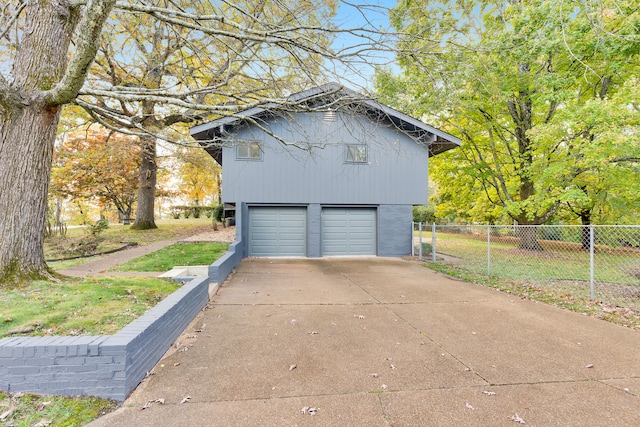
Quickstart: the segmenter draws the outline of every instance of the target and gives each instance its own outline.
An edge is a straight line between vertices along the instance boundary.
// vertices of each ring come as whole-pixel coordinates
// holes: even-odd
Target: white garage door
[[[326,256],[339,255],[376,255],[376,210],[373,208],[323,208],[321,225],[322,229],[322,255]]]
[[[249,256],[306,256],[306,208],[302,207],[249,207]]]

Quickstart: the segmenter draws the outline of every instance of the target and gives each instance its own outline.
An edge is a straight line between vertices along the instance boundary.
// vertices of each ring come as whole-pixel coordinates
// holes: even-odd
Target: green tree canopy
[[[405,53],[400,59],[402,73],[398,77],[389,71],[377,74],[377,89],[390,102],[432,122],[461,137],[462,147],[433,159],[432,171],[439,188],[439,201],[450,206],[443,210],[453,212],[466,208],[473,216],[472,220],[491,222],[477,206],[495,205],[520,224],[543,224],[561,209],[572,207],[577,211],[591,210],[602,203],[624,195],[620,187],[636,185],[640,146],[638,128],[638,63],[640,48],[637,5],[631,1],[610,1],[590,2],[525,0],[505,2],[452,0],[448,1],[406,0],[400,2],[392,14],[392,22],[404,35],[398,47]],[[500,211],[490,215],[499,218]]]

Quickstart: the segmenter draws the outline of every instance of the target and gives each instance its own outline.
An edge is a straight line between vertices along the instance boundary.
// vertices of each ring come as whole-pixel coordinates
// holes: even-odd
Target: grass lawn
[[[91,335],[115,333],[179,287],[175,282],[150,278],[112,277],[91,277],[84,279],[67,279],[60,282],[34,281],[30,285],[16,289],[3,289],[0,293],[0,338],[12,331],[23,330],[30,335]],[[166,271],[177,265],[209,265],[226,252],[228,243],[178,243],[118,266],[113,270],[124,271],[155,272]]]
[[[134,259],[124,264],[119,265],[113,270],[124,271],[135,271],[142,272],[167,271],[177,265],[183,266],[198,265],[210,265],[227,251],[228,243],[177,243],[163,249],[145,256]]]
[[[498,237],[491,240],[491,252],[490,274],[512,280],[531,281],[575,281],[588,282],[590,278],[589,260],[590,252],[579,249],[579,245],[562,242],[539,240],[545,250],[541,252],[517,249],[517,240]],[[640,252],[633,250],[613,250],[602,245],[596,245],[595,258],[595,281],[608,284],[640,286],[640,281],[636,275],[640,261]],[[462,260],[461,267],[486,275],[489,267],[487,261],[487,237],[437,232],[436,252],[457,257]],[[423,231],[423,240],[431,244],[431,234]]]
[[[150,230],[131,230],[130,225],[110,224],[108,228],[98,235],[97,247],[89,253],[99,253],[119,248],[126,243],[136,243],[142,245],[172,238],[190,235],[202,230],[210,230],[212,226],[212,220],[207,218],[196,219],[160,220],[156,222],[158,228]],[[55,259],[66,258],[79,255],[86,255],[78,248],[87,236],[86,227],[75,227],[69,229],[64,237],[46,238],[45,243],[45,259]],[[58,267],[58,262],[50,263],[55,269],[69,267],[86,261],[86,259],[64,261],[64,267]]]
[[[43,426],[80,426],[85,425],[102,415],[112,411],[117,407],[116,403],[108,400],[90,397],[82,397],[76,398],[70,397],[38,395],[19,393],[8,393],[0,391],[0,424],[8,426],[25,427],[38,425]]]
[[[0,289],[0,337],[20,335],[94,335],[115,333],[179,287],[178,283],[150,278],[96,277],[83,279],[68,279],[58,282],[35,281],[18,289]],[[0,425],[25,426],[43,425],[68,426],[82,426],[115,409],[118,404],[108,400],[91,397],[70,398],[61,396],[39,395],[24,393],[8,393],[0,391]],[[158,229],[141,231],[130,230],[129,226],[113,224],[99,236],[102,240],[96,249],[100,252],[122,246],[122,242],[134,242],[144,244],[176,237],[190,235],[202,230],[210,229],[212,220],[205,218],[157,221]],[[118,268],[124,271],[165,271],[176,265],[191,265],[210,264],[227,250],[228,244],[195,243],[174,245]],[[82,239],[86,234],[82,228],[71,228],[64,238],[48,239],[46,245],[47,258],[62,258],[61,250]],[[93,258],[48,263],[51,268],[60,269],[88,261]],[[19,334],[7,334],[17,330],[26,331]]]
[[[518,248],[518,239],[508,236],[491,235],[490,251],[488,251],[487,235],[454,233],[438,230],[436,248],[437,253],[452,256],[448,263],[428,263],[429,268],[466,280],[491,286],[513,294],[533,299],[635,328],[640,328],[640,251],[634,248],[596,244],[594,254],[594,300],[590,294],[590,254],[588,250],[583,250],[579,242],[573,242],[539,239],[544,251],[523,250]],[[422,232],[422,242],[431,243],[431,229]],[[428,251],[423,255],[425,260],[431,259]],[[490,264],[487,257],[490,252]]]
[[[44,281],[34,281],[30,285],[16,289],[3,289],[0,293],[0,337],[6,336],[10,331],[25,330],[21,335],[97,335],[114,333],[156,304],[179,287],[176,283],[158,279],[146,278],[119,278],[101,278],[69,279],[56,283]]]
[[[588,293],[572,292],[564,286],[546,286],[538,284],[527,283],[476,273],[460,267],[437,263],[428,263],[423,265],[433,270],[470,282],[482,284],[521,297],[527,298],[588,315],[635,329],[640,329],[640,311],[627,308],[610,303],[590,299]]]

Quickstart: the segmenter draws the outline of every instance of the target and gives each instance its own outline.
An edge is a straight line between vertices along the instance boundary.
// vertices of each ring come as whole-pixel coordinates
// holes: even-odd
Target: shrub
[[[221,222],[224,212],[224,205],[222,204],[218,204],[214,209],[214,217],[217,222]]]
[[[172,218],[175,219],[179,219],[181,215],[181,211],[182,212],[180,208],[176,206],[171,206],[169,211]]]
[[[413,206],[413,221],[415,222],[430,223],[434,223],[436,220],[434,207],[431,205],[422,205],[418,206]]]
[[[92,236],[97,236],[101,234],[103,232],[108,229],[109,225],[109,221],[105,218],[101,218],[96,222],[92,224],[90,223],[87,224],[87,228],[89,232]]]

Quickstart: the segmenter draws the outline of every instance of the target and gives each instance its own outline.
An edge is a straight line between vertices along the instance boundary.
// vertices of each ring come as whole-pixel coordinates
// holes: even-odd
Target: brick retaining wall
[[[209,277],[189,277],[187,283],[114,335],[68,337],[64,336],[44,337],[16,337],[0,339],[0,389],[13,392],[17,391],[64,395],[90,395],[122,401],[135,389],[209,300],[209,287],[211,282],[222,283],[241,260],[241,242],[237,241],[230,245],[228,251],[208,268]]]
[[[209,298],[209,278],[197,276],[114,335],[106,336],[50,337],[17,337],[0,339],[0,388],[9,391],[19,391],[66,395],[90,395],[122,401],[133,391],[160,359],[170,346],[207,303]]]

